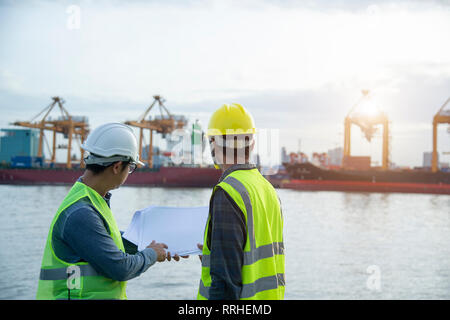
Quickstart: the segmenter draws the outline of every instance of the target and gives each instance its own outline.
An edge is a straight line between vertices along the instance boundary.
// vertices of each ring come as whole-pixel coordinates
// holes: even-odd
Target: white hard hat
[[[132,129],[127,125],[119,123],[108,123],[98,127],[91,132],[81,147],[90,153],[89,157],[85,159],[85,163],[88,164],[95,163],[100,164],[109,162],[130,160],[141,165],[145,165],[139,159],[137,140]]]

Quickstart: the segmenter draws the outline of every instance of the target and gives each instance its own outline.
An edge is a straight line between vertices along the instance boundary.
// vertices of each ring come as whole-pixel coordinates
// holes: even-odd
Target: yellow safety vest
[[[51,224],[43,256],[37,294],[37,299],[53,300],[56,299],[126,299],[126,282],[118,281],[108,278],[99,274],[88,262],[69,263],[58,258],[53,250],[52,241],[52,235],[54,226],[61,212],[76,202],[86,197],[107,223],[111,237],[119,249],[125,253],[121,235],[111,211],[105,200],[93,189],[80,182],[76,182],[67,195],[60,206]]]
[[[261,175],[257,168],[248,170],[237,170],[232,172],[221,182],[214,187],[213,195],[219,186],[234,200],[244,214],[246,222],[247,238],[243,254],[242,281],[242,287],[240,299],[277,300],[284,299],[285,285],[285,260],[283,238],[283,220],[279,201],[275,190],[271,184]],[[210,267],[210,249],[207,244],[208,228],[211,217],[209,215],[206,226],[204,236],[201,279],[197,299],[208,299],[211,284]]]

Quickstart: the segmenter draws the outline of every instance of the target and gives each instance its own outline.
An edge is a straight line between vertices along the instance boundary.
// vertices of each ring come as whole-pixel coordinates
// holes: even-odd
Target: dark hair
[[[97,164],[87,164],[86,166],[86,170],[88,170],[92,172],[95,175],[101,174],[103,172],[109,167],[120,161],[116,161],[106,166],[104,166]],[[125,170],[130,162],[131,161],[122,161],[122,172]]]
[[[240,153],[242,149],[235,148],[231,148],[223,147],[222,150],[224,161],[227,161],[225,160],[227,157],[227,153],[229,154],[233,154],[234,163],[238,162],[237,161],[238,155]],[[250,148],[251,147],[247,146],[245,148],[244,146],[245,161],[248,161],[250,157]]]
[[[229,148],[224,144],[222,147],[222,151],[223,157],[222,161],[225,163],[227,155],[227,153],[229,154],[233,154],[234,162],[235,163],[237,162],[237,158],[242,149],[234,148]],[[244,147],[245,161],[248,161],[250,157],[250,146],[248,145]],[[246,144],[248,144],[250,137],[246,136],[244,137]],[[226,135],[222,135],[223,140],[224,142],[228,138]],[[212,155],[214,158],[215,154],[215,152],[213,149],[212,151]],[[238,140],[236,136],[233,137],[234,141]]]

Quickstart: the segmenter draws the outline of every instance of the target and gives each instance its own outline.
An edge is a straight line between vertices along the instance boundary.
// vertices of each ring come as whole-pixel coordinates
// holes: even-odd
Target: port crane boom
[[[29,121],[17,121],[13,123],[13,125],[30,128],[38,129],[40,130],[38,150],[38,157],[43,157],[43,143],[45,136],[45,131],[53,131],[53,147],[50,162],[54,164],[56,160],[56,134],[61,133],[68,139],[66,168],[72,168],[72,159],[71,154],[73,138],[79,138],[80,142],[79,144],[85,140],[89,132],[89,126],[86,117],[72,117],[69,113],[62,105],[66,102],[61,98],[57,96],[52,97],[52,103],[45,108]],[[61,113],[61,117],[55,120],[48,118],[48,116],[57,105]],[[83,159],[84,151],[80,147],[81,159]],[[45,115],[40,120],[34,121],[43,114]],[[83,166],[83,162],[80,160],[80,166]]]
[[[444,110],[447,105],[448,105],[450,101],[450,96],[435,115],[433,118],[433,141],[432,162],[432,172],[437,172],[438,170],[437,144],[437,129],[439,124],[445,123],[450,124],[450,110]]]
[[[345,132],[344,133],[344,158],[348,158],[351,157],[351,128],[352,124],[358,125],[368,141],[370,142],[376,131],[375,126],[381,124],[383,127],[383,141],[382,164],[382,169],[387,170],[389,166],[389,120],[386,114],[372,105],[371,108],[361,108],[362,105],[370,103],[369,90],[362,90],[362,96],[349,112],[344,121]]]
[[[139,128],[139,158],[142,159],[142,147],[144,134],[144,130],[149,129],[150,131],[150,141],[147,161],[149,168],[153,168],[153,131],[163,134],[167,134],[172,132],[176,129],[181,129],[185,127],[186,122],[181,120],[177,122],[174,117],[164,105],[165,100],[159,95],[155,95],[152,103],[140,117],[135,121],[126,121],[125,124],[135,127]],[[160,117],[153,117],[155,119],[147,118],[150,112],[155,105],[158,105],[160,113]]]

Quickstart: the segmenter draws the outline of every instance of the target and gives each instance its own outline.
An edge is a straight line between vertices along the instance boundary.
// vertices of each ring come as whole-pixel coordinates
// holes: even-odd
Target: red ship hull
[[[281,181],[278,185],[282,188],[284,188],[307,191],[340,191],[363,192],[379,192],[412,193],[435,194],[443,194],[450,195],[450,185],[448,184],[409,183],[385,182],[367,182],[355,181],[311,180],[297,180],[293,180]]]
[[[218,181],[222,172],[213,168],[166,167],[162,167],[158,170],[139,170],[130,175],[124,185],[139,186],[185,187],[213,187]],[[40,185],[71,185],[85,172],[81,169],[0,169],[0,184]]]
[[[266,177],[277,187],[307,191],[339,191],[362,192],[391,192],[410,193],[443,194],[450,195],[450,184],[412,183],[382,182],[348,181],[318,180],[308,180],[294,179],[290,180],[274,179],[270,176]],[[130,175],[127,180],[125,185],[136,186],[184,187],[213,187],[218,181],[222,172],[213,168],[164,167],[157,170],[147,170],[137,171]],[[83,173],[83,169],[0,169],[0,184],[25,185],[72,185]]]

